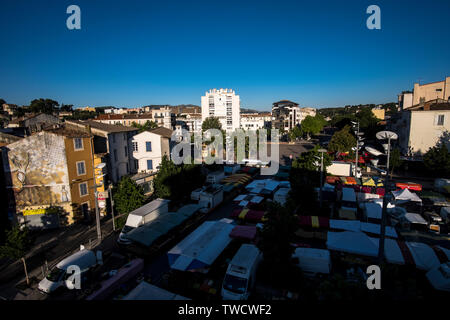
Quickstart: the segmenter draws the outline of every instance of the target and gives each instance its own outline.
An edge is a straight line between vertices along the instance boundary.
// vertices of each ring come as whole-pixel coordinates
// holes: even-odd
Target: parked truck
[[[143,206],[129,213],[127,220],[119,236],[117,241],[121,244],[130,244],[131,242],[125,238],[125,235],[132,230],[147,223],[152,221],[158,217],[168,212],[168,206],[171,200],[167,200],[158,198]]]
[[[347,162],[333,161],[331,165],[326,168],[327,172],[332,175],[339,176],[344,176],[348,177],[350,176],[354,176],[354,165],[351,163]],[[361,173],[360,168],[358,168],[357,177],[361,177]]]

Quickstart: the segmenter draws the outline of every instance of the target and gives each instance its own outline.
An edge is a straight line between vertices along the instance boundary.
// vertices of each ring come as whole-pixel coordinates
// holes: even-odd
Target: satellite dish
[[[391,131],[381,131],[376,134],[376,138],[382,140],[389,139],[396,140],[398,137],[399,136],[395,133]]]
[[[374,148],[367,146],[365,148],[366,151],[375,156],[379,156],[384,154],[383,153]]]

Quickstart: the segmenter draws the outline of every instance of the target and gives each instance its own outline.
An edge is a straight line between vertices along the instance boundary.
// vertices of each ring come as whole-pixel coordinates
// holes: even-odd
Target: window
[[[153,170],[153,165],[152,160],[147,160],[147,169],[149,170]]]
[[[146,143],[146,150],[147,152],[151,152],[152,150],[151,143],[152,142],[148,141]]]
[[[74,138],[74,150],[83,150],[83,142],[82,138]]]
[[[136,142],[132,142],[133,151],[137,152],[138,150],[138,143]]]
[[[84,196],[88,195],[88,187],[87,182],[84,182],[79,185],[80,192],[80,196]]]
[[[125,133],[123,133],[124,140],[127,140],[127,134]]]
[[[128,150],[127,146],[124,147],[125,157],[129,156],[128,155]]]
[[[439,126],[443,126],[444,124],[444,115],[442,114],[440,115],[438,115],[437,118],[437,125]]]
[[[77,169],[77,173],[78,175],[82,175],[86,174],[85,162],[83,161],[78,161],[80,162],[76,162]]]
[[[118,150],[114,149],[114,158],[116,162],[118,159],[117,155],[117,151]]]
[[[138,160],[134,159],[134,166],[136,171],[138,171],[139,167],[139,163]]]
[[[129,172],[129,165],[130,164],[126,163],[126,167],[127,175]]]
[[[116,142],[115,135],[114,133],[112,136],[112,140],[114,144]]]

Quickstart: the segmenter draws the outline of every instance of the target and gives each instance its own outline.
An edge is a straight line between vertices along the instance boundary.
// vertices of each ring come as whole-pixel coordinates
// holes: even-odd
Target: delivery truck
[[[61,288],[76,289],[75,284],[75,278],[71,276],[76,272],[75,268],[79,270],[80,274],[80,285],[85,282],[89,271],[98,265],[102,265],[102,255],[100,250],[96,254],[90,250],[85,249],[82,246],[81,250],[64,259],[57,264],[38,285],[38,289],[42,292],[49,294],[52,293]]]
[[[243,244],[232,259],[228,266],[223,283],[221,292],[223,300],[247,300],[255,282],[257,268],[262,258],[262,254],[256,246],[251,244]]]
[[[136,228],[154,220],[158,217],[168,212],[168,207],[171,200],[167,200],[158,198],[143,206],[129,213],[125,225],[122,230],[118,238],[118,243],[126,245],[132,243],[125,236],[127,233]]]
[[[336,161],[332,161],[331,165],[326,168],[328,174],[336,176],[346,176],[344,177],[354,176],[354,166],[352,163],[346,162]],[[361,171],[359,167],[358,170],[357,177],[361,177]]]

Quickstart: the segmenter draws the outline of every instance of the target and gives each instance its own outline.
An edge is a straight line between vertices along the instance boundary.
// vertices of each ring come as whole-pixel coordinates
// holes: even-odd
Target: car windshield
[[[61,278],[61,277],[64,272],[65,271],[56,267],[45,277],[50,281],[54,282],[58,282]]]
[[[127,233],[135,228],[125,225],[122,230],[122,233]]]
[[[224,279],[223,288],[229,291],[236,293],[241,294],[245,293],[247,286],[247,281],[246,279],[227,274]]]

